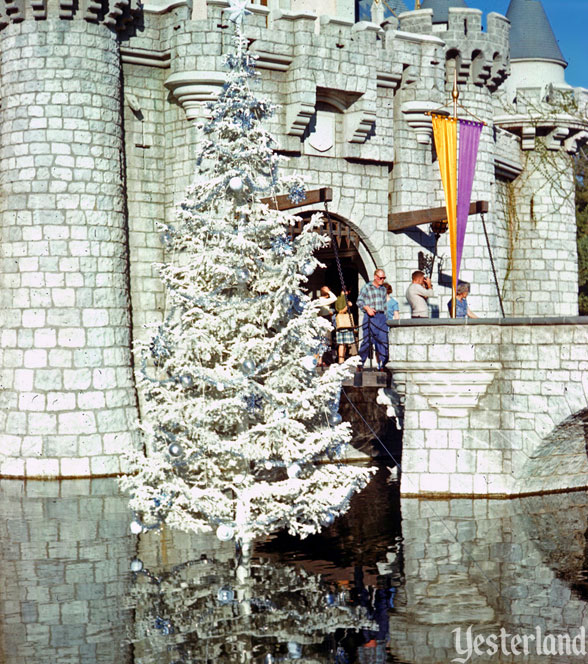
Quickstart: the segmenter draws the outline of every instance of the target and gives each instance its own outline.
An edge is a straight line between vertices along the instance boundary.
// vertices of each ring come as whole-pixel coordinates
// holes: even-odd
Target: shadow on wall
[[[565,476],[567,488],[580,488],[588,486],[588,409],[584,409],[569,417],[561,423],[546,437],[533,456],[531,456],[525,465],[520,480],[522,484],[521,488],[523,492],[539,491],[554,486],[553,477]]]

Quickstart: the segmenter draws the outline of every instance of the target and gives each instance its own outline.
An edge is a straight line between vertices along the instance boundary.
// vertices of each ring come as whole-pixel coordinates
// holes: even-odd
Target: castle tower
[[[506,85],[511,101],[516,95],[516,90],[522,88],[537,88],[543,91],[547,85],[569,88],[565,80],[564,71],[567,65],[540,0],[511,0],[506,16],[511,22],[511,75]]]
[[[3,176],[0,185],[0,242],[1,344],[0,475],[32,477],[105,475],[120,472],[119,453],[130,445],[137,413],[131,364],[126,215],[121,110],[121,67],[117,33],[133,19],[129,0],[98,3],[15,3],[2,19],[0,36],[2,101],[0,116],[0,145]]]
[[[447,5],[464,3],[452,0],[448,3],[430,0],[427,8],[403,14],[399,18],[401,30],[424,35],[422,48],[430,50],[430,57],[422,58],[420,71],[408,68],[412,81],[406,81],[398,93],[403,117],[394,125],[396,157],[392,174],[391,212],[444,206],[444,197],[438,167],[432,147],[432,129],[430,117],[425,112],[451,113],[451,92],[456,74],[460,98],[459,117],[468,120],[481,120],[486,123],[480,141],[472,199],[490,201],[490,212],[486,218],[489,240],[494,256],[500,255],[505,238],[494,213],[495,147],[491,128],[493,117],[492,97],[508,75],[509,23],[505,17],[495,13],[489,14],[487,31],[482,31],[482,14],[480,10]],[[473,309],[488,315],[500,315],[499,302],[481,218],[477,215],[469,220],[460,273],[461,279],[474,283],[472,290]],[[415,230],[406,232],[406,237],[396,236],[398,244],[396,256],[397,282],[406,283],[417,264],[417,254],[424,249],[425,258],[434,252],[434,237],[425,225]],[[446,233],[439,241],[434,282],[437,286],[438,299],[431,303],[433,316],[447,317],[446,303],[450,295],[449,237]],[[412,134],[406,131],[403,120],[416,131]],[[497,261],[497,270],[504,272],[504,266]]]
[[[572,89],[565,83],[564,70],[567,66],[540,0],[511,0],[507,15],[512,24],[511,41],[512,74],[507,84],[507,102],[513,105],[507,113],[499,111],[495,119],[495,124],[518,136],[520,140],[523,170],[510,186],[504,212],[509,232],[508,279],[504,289],[508,313],[517,316],[577,316],[577,260],[573,170],[571,160],[586,129],[586,124],[574,110],[574,100],[566,93]]]

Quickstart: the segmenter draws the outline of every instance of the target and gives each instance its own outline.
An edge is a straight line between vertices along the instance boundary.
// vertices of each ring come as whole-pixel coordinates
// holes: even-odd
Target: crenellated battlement
[[[475,9],[449,8],[449,21],[445,30],[435,33],[446,42],[446,58],[455,60],[458,83],[465,84],[469,81],[480,87],[486,87],[492,92],[496,90],[508,76],[509,68],[509,34],[510,22],[504,17],[495,13],[488,15],[488,31],[482,31],[482,11]]]
[[[48,0],[33,0],[29,3],[24,0],[0,0],[0,31],[11,24],[29,20],[37,21],[50,19],[73,20],[81,20],[93,23],[101,23],[116,32],[124,31],[135,19],[141,11],[139,0],[85,0],[79,3],[75,3],[70,0],[59,0],[55,2]]]
[[[401,13],[398,17],[399,25],[399,29],[403,31],[422,34],[432,34],[433,30],[433,9],[426,9],[424,10],[418,10]]]

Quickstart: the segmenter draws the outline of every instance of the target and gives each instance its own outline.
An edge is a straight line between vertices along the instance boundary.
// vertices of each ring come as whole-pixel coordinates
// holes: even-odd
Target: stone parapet
[[[496,174],[505,179],[512,180],[522,173],[523,167],[523,162],[521,154],[521,141],[517,136],[503,129],[496,127],[494,134],[495,148],[494,161]]]
[[[395,414],[404,420],[402,492],[406,494],[509,495],[583,487],[587,485],[588,467],[583,426],[588,413],[588,318],[547,319],[446,321],[430,324],[420,321],[398,321],[391,327],[389,369],[392,373],[394,386],[388,402],[405,406]]]

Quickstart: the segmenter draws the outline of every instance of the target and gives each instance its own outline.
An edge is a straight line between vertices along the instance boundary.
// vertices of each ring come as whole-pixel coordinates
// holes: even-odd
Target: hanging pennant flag
[[[482,123],[459,120],[459,146],[458,169],[457,213],[456,262],[455,282],[457,285],[459,278],[459,273],[471,198],[472,187],[474,178],[480,136],[483,127]]]
[[[432,114],[432,120],[435,144],[445,196],[451,255],[452,273],[452,316],[455,316],[455,300],[459,271],[463,249],[480,135],[483,124],[460,120],[456,118]],[[459,126],[459,159],[457,146],[458,140],[458,124]]]
[[[456,283],[455,277],[457,269],[456,263],[457,255],[456,247],[457,229],[457,118],[432,114],[432,120],[435,144],[441,177],[445,194],[446,208],[450,243],[452,270],[452,300],[455,301]]]

